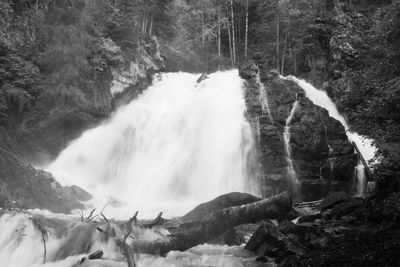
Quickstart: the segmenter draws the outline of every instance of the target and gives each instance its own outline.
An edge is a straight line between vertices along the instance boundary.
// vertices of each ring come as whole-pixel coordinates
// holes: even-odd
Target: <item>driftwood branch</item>
[[[109,221],[103,213],[100,214],[106,222],[110,222]]]
[[[162,214],[164,213],[160,212],[156,218],[152,221],[148,223],[144,223],[140,224],[141,227],[150,228],[151,228],[157,225],[162,223],[163,221]]]
[[[90,221],[90,220],[94,218],[93,216],[92,218],[94,211],[95,213],[96,208],[94,208],[90,213],[88,217],[86,217],[86,220]]]
[[[130,249],[129,245],[126,242],[127,238],[130,237],[130,236],[133,231],[133,229],[132,224],[137,222],[137,218],[138,212],[137,210],[133,217],[129,219],[129,220],[126,224],[126,232],[125,234],[122,243],[121,241],[117,241],[117,243],[123,250],[123,252],[127,260],[128,267],[135,267],[135,264],[134,255]]]
[[[40,224],[37,220],[33,219],[32,218],[32,223],[34,224],[41,234],[43,245],[43,264],[47,263],[46,262],[47,250],[46,245],[46,241],[47,231],[44,226]]]

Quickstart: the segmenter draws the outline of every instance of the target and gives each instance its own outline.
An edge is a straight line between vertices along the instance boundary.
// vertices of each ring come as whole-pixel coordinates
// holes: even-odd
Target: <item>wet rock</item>
[[[271,250],[274,249],[280,249],[285,247],[285,242],[283,242],[284,237],[282,233],[280,233],[276,226],[271,222],[269,221],[264,221],[254,233],[250,240],[246,243],[245,249],[255,252],[265,243],[269,246],[271,246]]]
[[[314,221],[322,218],[322,215],[319,213],[316,214],[308,215],[300,217],[298,221],[298,223],[310,222],[314,222]]]
[[[356,159],[353,153],[354,148],[347,138],[344,127],[337,121],[329,116],[328,112],[324,109],[314,105],[305,95],[303,90],[297,86],[294,82],[280,79],[272,69],[273,75],[260,75],[264,84],[264,95],[269,106],[270,114],[264,109],[260,102],[263,97],[260,85],[256,78],[257,71],[255,63],[247,63],[241,67],[242,78],[246,79],[245,101],[247,108],[246,117],[251,123],[253,129],[257,136],[258,155],[262,167],[259,174],[262,178],[262,188],[264,196],[272,195],[289,188],[290,178],[288,174],[285,146],[283,138],[283,134],[287,119],[295,101],[298,100],[298,106],[294,114],[290,127],[291,137],[289,141],[291,149],[294,169],[302,186],[301,192],[303,200],[307,201],[320,199],[332,190],[339,190],[350,191]],[[261,74],[269,72],[266,70],[262,70]]]
[[[342,202],[334,205],[333,209],[331,213],[333,217],[333,218],[338,219],[342,218],[342,217],[351,213],[357,209],[363,206],[364,202],[363,200],[352,199],[351,201],[347,202]]]
[[[284,221],[278,225],[278,230],[284,234],[288,234],[293,233],[296,226],[294,223],[288,220],[286,220]]]
[[[4,208],[45,209],[58,213],[70,213],[71,210],[84,208],[84,206],[75,199],[65,194],[60,184],[53,178],[51,174],[42,170],[37,170],[30,165],[23,162],[9,151],[0,148],[0,194],[1,206]]]
[[[260,226],[254,233],[250,240],[249,240],[244,248],[254,252],[260,256],[266,256],[281,259],[288,253],[293,253],[297,255],[304,255],[306,249],[303,245],[292,238],[290,238],[279,231],[278,227],[276,227],[273,223],[269,221],[264,221]]]
[[[258,72],[258,66],[253,62],[250,61],[243,64],[239,67],[239,74],[241,78],[246,79],[250,79],[255,78]]]
[[[205,216],[213,212],[224,208],[252,203],[260,200],[260,198],[254,196],[246,193],[233,192],[233,193],[224,194],[208,202],[200,204],[181,218],[184,221],[194,221],[202,219]]]
[[[311,240],[310,242],[310,246],[314,247],[315,248],[323,248],[327,246],[329,242],[329,238],[327,236],[323,236],[323,237]]]
[[[329,208],[331,208],[336,204],[343,202],[348,202],[352,200],[352,196],[342,191],[340,192],[333,193],[329,195],[322,201],[318,207],[321,211],[323,211]]]
[[[83,201],[84,202],[89,200],[92,199],[92,195],[90,193],[76,185],[71,185],[73,186],[67,186],[62,189],[65,195],[72,199],[75,199],[79,201]]]

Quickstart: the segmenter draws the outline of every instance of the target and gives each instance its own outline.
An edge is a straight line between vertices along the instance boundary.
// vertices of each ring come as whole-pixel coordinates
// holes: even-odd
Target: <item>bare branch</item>
[[[94,212],[95,212],[96,208],[94,208],[90,213],[88,217],[85,219],[89,221],[95,217],[92,217]]]
[[[151,222],[146,224],[143,224],[141,225],[142,227],[151,228],[163,222],[162,214],[164,213],[160,212],[156,218]]]

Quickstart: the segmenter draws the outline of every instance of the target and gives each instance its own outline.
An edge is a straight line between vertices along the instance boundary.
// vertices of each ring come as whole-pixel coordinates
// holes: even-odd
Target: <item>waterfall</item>
[[[260,75],[257,71],[256,82],[259,88],[259,101],[261,105],[263,113],[263,114],[267,113],[272,123],[274,123],[274,122],[269,105],[268,99],[268,95],[264,85],[261,81]]]
[[[161,210],[168,216],[180,215],[202,202],[207,201],[221,194],[234,191],[254,193],[252,183],[248,178],[248,166],[249,154],[255,147],[250,124],[244,119],[245,107],[242,83],[237,70],[209,74],[209,78],[197,83],[198,75],[186,73],[168,73],[160,75],[146,91],[137,99],[116,111],[110,120],[95,128],[88,130],[61,152],[59,156],[48,168],[62,185],[75,184],[93,193],[96,197],[87,205],[100,208],[107,202],[107,213],[123,217],[129,216],[134,210],[139,210],[142,216],[154,217]]]
[[[375,155],[377,148],[373,144],[373,140],[367,138],[358,134],[358,133],[350,131],[350,128],[346,120],[342,114],[340,114],[334,102],[330,98],[325,91],[317,89],[312,85],[303,80],[297,78],[293,76],[289,76],[285,77],[281,77],[281,78],[294,81],[296,83],[304,90],[306,97],[312,101],[316,105],[326,109],[331,117],[339,121],[345,128],[348,139],[351,143],[355,143],[359,149],[362,156],[367,162],[374,160]],[[359,163],[356,168],[357,183],[356,187],[360,190],[365,190],[365,185],[366,181],[364,165]],[[363,195],[363,193],[357,190],[358,195]]]
[[[358,162],[356,168],[356,192],[358,196],[362,197],[365,195],[367,182],[366,178],[365,169],[364,165],[361,159],[359,157]]]
[[[296,196],[300,193],[300,184],[298,179],[297,174],[294,168],[291,149],[290,142],[291,135],[290,128],[290,124],[297,108],[298,106],[298,102],[297,97],[296,95],[296,100],[293,104],[292,108],[288,117],[287,117],[283,135],[284,139],[285,151],[286,154],[287,168],[288,175],[290,188],[293,195]]]

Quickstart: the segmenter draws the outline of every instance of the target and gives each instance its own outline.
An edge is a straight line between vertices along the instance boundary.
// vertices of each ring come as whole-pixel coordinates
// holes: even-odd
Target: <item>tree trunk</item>
[[[142,33],[145,33],[145,29],[146,17],[146,12],[143,13],[142,28]]]
[[[152,34],[153,26],[153,15],[151,15],[150,23],[149,34],[150,36]]]
[[[285,55],[287,47],[288,32],[287,31],[285,35],[285,39],[284,48],[282,54],[281,69],[281,74],[284,75],[284,69],[285,59]]]
[[[229,18],[228,21],[228,33],[229,45],[230,55],[232,67],[234,64],[233,58],[232,47],[232,41],[230,27]]]
[[[222,209],[208,215],[201,221],[197,221],[180,224],[168,237],[153,241],[141,240],[133,240],[131,247],[132,251],[136,253],[157,254],[164,254],[172,250],[184,251],[199,244],[201,244],[217,236],[238,225],[249,223],[253,223],[265,219],[273,219],[284,216],[291,208],[292,202],[289,193],[284,192],[276,196],[249,204]]]
[[[233,55],[233,62],[235,65],[236,61],[236,53],[235,36],[235,24],[234,15],[233,4],[233,0],[231,0],[231,11],[232,27],[232,39]]]
[[[219,6],[218,9],[218,45],[217,43],[218,47],[218,61],[219,69],[221,69],[221,10]]]
[[[277,71],[281,70],[280,69],[279,58],[280,53],[279,48],[280,43],[279,40],[280,23],[279,7],[278,8],[277,20],[276,27],[276,53],[277,67]]]
[[[245,25],[246,23],[245,28],[245,60],[247,60],[248,48],[248,8],[249,4],[248,0],[246,2],[246,18]]]

